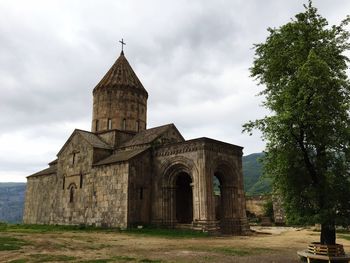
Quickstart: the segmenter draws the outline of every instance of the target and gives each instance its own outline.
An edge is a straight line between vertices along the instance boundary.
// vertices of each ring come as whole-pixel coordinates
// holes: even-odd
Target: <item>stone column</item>
[[[218,226],[218,222],[215,217],[215,209],[213,191],[213,186],[212,173],[208,163],[203,163],[203,165],[200,169],[198,176],[198,180],[199,208],[200,211],[198,219],[194,221],[194,228],[200,230],[210,232],[217,232],[219,227]]]
[[[163,225],[168,227],[172,227],[175,225],[176,221],[176,197],[175,199],[176,193],[176,188],[172,187],[163,187],[162,192],[162,223]]]

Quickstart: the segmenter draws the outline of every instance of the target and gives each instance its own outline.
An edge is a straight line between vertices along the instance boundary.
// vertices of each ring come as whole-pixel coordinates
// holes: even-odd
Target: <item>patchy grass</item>
[[[90,260],[78,261],[81,263],[105,263],[112,262],[115,260],[113,259],[94,259]]]
[[[117,262],[136,262],[137,260],[137,259],[132,257],[126,256],[113,256],[112,258],[96,259],[87,260],[79,261],[77,262],[84,263],[100,263]],[[140,260],[139,262],[141,262]]]
[[[337,236],[339,237],[337,238],[342,238],[346,240],[349,240],[350,242],[350,234],[348,235],[342,234]]]
[[[244,261],[252,263],[271,262],[297,262],[296,251],[303,247],[301,242],[306,244],[313,241],[315,237],[310,235],[311,230],[304,229],[300,231],[293,229],[288,229],[281,234],[262,235],[254,234],[250,236],[238,237],[225,236],[221,237],[205,237],[207,234],[184,231],[152,229],[138,229],[107,233],[103,232],[75,232],[69,231],[46,233],[47,232],[32,234],[33,233],[9,232],[0,233],[0,237],[14,238],[15,244],[24,240],[29,244],[16,251],[0,251],[0,262],[22,263],[50,262],[85,263],[114,263],[119,262],[123,263],[196,262],[214,262],[227,263]],[[350,240],[339,239],[346,247],[350,245]],[[343,235],[350,238],[350,234],[340,234]],[[0,245],[6,243],[1,240]]]
[[[118,260],[119,260],[123,262],[131,261],[135,261],[137,259],[132,257],[126,256],[115,256],[111,259]]]
[[[9,261],[9,263],[25,263],[29,261],[26,259],[17,259],[15,260]]]
[[[32,233],[36,233],[59,232],[120,232],[120,229],[116,228],[105,228],[89,226],[81,225],[43,225],[21,224],[14,224],[0,223],[0,232],[11,232]]]
[[[246,248],[228,247],[224,246],[226,247],[193,247],[189,248],[190,250],[195,251],[208,252],[212,252],[229,256],[242,256],[240,257],[249,256],[262,254],[264,253],[273,251],[272,249],[264,248]]]
[[[159,260],[146,259],[148,258],[144,259],[141,259],[141,260],[137,262],[148,263],[160,263],[163,261]]]
[[[22,248],[22,246],[28,245],[28,242],[25,241],[17,238],[12,237],[0,236],[0,251],[7,251],[14,250],[18,250]]]
[[[60,255],[44,254],[31,254],[30,257],[32,258],[31,262],[39,263],[40,262],[64,262],[76,260],[76,257],[64,255]]]
[[[207,237],[210,235],[207,233],[191,230],[181,229],[164,229],[149,227],[141,228],[143,229],[132,228],[124,230],[121,230],[117,228],[103,228],[81,225],[41,225],[19,224],[12,224],[0,223],[0,232],[8,232],[31,233],[40,233],[63,232],[113,232],[131,234],[146,236],[162,237],[171,238],[188,238]]]
[[[92,244],[90,245],[84,246],[84,248],[91,250],[100,250],[106,248],[115,247],[115,246],[108,244]]]
[[[134,228],[121,231],[128,234],[132,234],[146,236],[160,237],[171,238],[193,238],[204,237],[208,237],[209,235],[208,233],[190,230],[182,229],[163,229],[147,227],[147,228],[138,229]]]

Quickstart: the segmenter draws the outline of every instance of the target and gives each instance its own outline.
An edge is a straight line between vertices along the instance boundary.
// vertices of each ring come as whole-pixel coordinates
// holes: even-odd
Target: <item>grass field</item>
[[[88,228],[76,226],[17,225],[0,224],[0,262],[90,262],[187,262],[273,262],[300,262],[296,254],[297,250],[304,249],[309,242],[317,241],[319,233],[305,229],[283,228],[259,228],[258,231],[249,236],[221,237],[212,237],[204,233],[147,228],[130,230]],[[346,251],[350,252],[350,234],[340,233],[337,241],[344,244]]]

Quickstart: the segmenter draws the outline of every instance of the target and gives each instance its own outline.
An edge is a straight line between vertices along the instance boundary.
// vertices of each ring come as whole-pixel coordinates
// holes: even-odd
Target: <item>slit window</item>
[[[80,174],[80,188],[82,188],[83,184],[83,174]]]
[[[108,119],[107,128],[108,130],[112,129],[112,120],[110,119]]]
[[[72,156],[72,165],[74,165],[76,160],[76,153],[73,153]]]
[[[95,127],[96,133],[99,129],[99,120],[96,120],[95,123]]]
[[[142,200],[143,200],[143,198],[144,190],[142,186],[139,190],[139,199]]]
[[[122,129],[125,130],[126,130],[126,120],[124,117],[122,124]]]

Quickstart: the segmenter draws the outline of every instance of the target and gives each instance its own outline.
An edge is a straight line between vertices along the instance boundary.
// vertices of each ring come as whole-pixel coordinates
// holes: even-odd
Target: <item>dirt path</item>
[[[236,237],[213,237],[191,238],[170,238],[143,236],[136,234],[93,232],[76,232],[42,233],[29,234],[25,233],[0,233],[4,237],[14,237],[27,242],[21,249],[10,251],[0,251],[0,262],[66,262],[194,262],[258,262],[300,262],[296,254],[297,250],[304,249],[309,242],[317,241],[319,234],[306,229],[284,228],[255,228],[257,232],[250,236]],[[346,251],[350,253],[350,241],[338,238],[338,242],[343,244]]]

